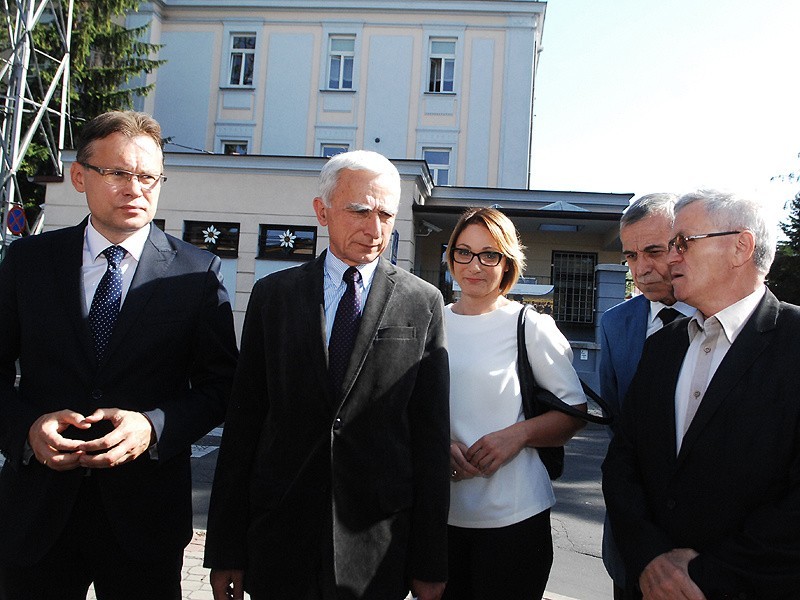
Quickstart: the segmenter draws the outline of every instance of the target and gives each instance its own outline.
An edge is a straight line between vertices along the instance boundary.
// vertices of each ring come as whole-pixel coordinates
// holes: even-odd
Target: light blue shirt
[[[329,344],[334,319],[339,302],[344,294],[347,286],[341,279],[349,266],[334,255],[329,248],[327,252],[324,264],[324,296],[326,331],[326,344]],[[361,311],[366,305],[367,299],[378,263],[378,259],[370,263],[355,266],[361,275],[361,281],[356,283],[361,292]]]

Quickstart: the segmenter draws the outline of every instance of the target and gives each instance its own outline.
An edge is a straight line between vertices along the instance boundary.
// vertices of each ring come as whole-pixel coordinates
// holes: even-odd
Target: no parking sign
[[[13,204],[8,213],[7,226],[13,235],[21,235],[24,231],[26,227],[26,219],[23,207],[17,204]]]

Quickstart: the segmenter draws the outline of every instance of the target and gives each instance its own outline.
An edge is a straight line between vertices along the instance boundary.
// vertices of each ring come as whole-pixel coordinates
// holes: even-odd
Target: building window
[[[355,48],[355,36],[330,36],[329,41],[329,66],[328,89],[353,89],[353,72]]]
[[[257,258],[262,259],[299,261],[310,260],[315,257],[317,232],[317,228],[312,226],[302,226],[271,224],[261,224],[259,230]]]
[[[430,42],[430,66],[428,92],[454,92],[454,80],[455,62],[456,40],[432,39]]]
[[[553,261],[552,269],[553,297],[553,316],[556,321],[568,323],[583,324],[594,324],[594,304],[595,294],[594,275],[597,258],[597,253],[567,252],[554,251],[552,255]]]
[[[349,150],[349,146],[346,144],[322,144],[321,149],[321,156],[329,158],[336,155],[340,153],[346,152]]]
[[[256,40],[256,34],[232,34],[231,39],[230,68],[230,73],[229,84],[233,86],[253,86],[253,80]]]
[[[426,162],[431,173],[432,178],[435,185],[449,185],[450,160],[451,150],[446,148],[423,148],[423,158]]]
[[[230,155],[244,155],[248,154],[248,141],[222,141],[223,154]]]
[[[212,221],[184,221],[183,240],[200,248],[208,250],[222,258],[236,258],[238,254],[239,236],[240,227],[239,223]]]

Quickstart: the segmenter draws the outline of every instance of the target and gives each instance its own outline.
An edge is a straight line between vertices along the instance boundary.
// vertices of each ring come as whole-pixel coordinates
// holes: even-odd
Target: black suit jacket
[[[98,365],[94,357],[81,274],[85,222],[77,226],[22,239],[12,244],[0,268],[0,447],[7,459],[0,475],[0,561],[31,564],[51,547],[69,515],[83,478],[83,469],[58,473],[33,460],[23,465],[23,451],[30,426],[40,415],[67,408],[89,416],[96,408],[119,408],[150,413],[158,434],[157,461],[148,452],[120,467],[91,471],[101,490],[103,504],[122,546],[140,556],[157,557],[187,544],[191,535],[190,444],[223,420],[237,355],[230,303],[220,280],[218,258],[170,236],[152,227],[103,361]],[[87,439],[103,435],[97,426],[87,431]],[[17,359],[21,374],[18,390],[14,386]]]
[[[700,553],[690,564],[689,574],[709,598],[796,598],[800,589],[800,335],[800,308],[780,302],[768,290],[713,376],[704,398],[676,456],[674,393],[683,358],[688,348],[687,320],[676,323],[648,339],[639,368],[627,396],[620,427],[611,444],[604,466],[603,488],[615,538],[631,575],[629,585],[635,584],[644,567],[655,557],[674,548],[692,548]]]
[[[211,500],[206,548],[207,567],[245,570],[247,590],[277,598],[298,598],[319,569],[320,547],[333,547],[338,598],[404,599],[408,577],[431,581],[446,581],[446,524],[449,496],[449,372],[444,340],[441,294],[429,284],[381,259],[371,286],[345,382],[345,395],[339,400],[332,395],[328,376],[323,291],[324,253],[313,262],[265,277],[255,285],[245,321],[240,360],[226,422]]]

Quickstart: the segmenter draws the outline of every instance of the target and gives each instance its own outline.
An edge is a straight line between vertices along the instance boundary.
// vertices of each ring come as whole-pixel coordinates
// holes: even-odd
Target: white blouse
[[[511,302],[489,313],[480,315],[458,315],[452,311],[452,305],[446,306],[445,317],[450,367],[451,439],[470,446],[484,435],[499,430],[524,419],[516,361],[517,355],[516,326],[521,303]],[[449,525],[471,528],[495,528],[517,523],[550,508],[556,502],[547,472],[534,448],[525,448],[490,477],[477,477],[451,483]],[[526,346],[537,383],[569,404],[580,404],[586,401],[577,375],[572,365],[572,352],[568,342],[551,317],[529,310],[526,321]]]

